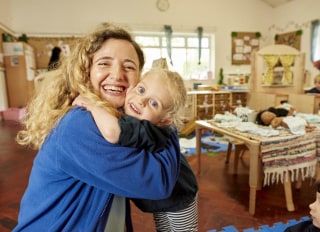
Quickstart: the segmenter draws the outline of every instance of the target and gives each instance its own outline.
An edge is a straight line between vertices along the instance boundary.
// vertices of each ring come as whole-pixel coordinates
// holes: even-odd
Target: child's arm
[[[144,120],[139,120],[133,117],[126,115],[122,117],[118,118],[112,115],[105,109],[101,107],[97,106],[84,97],[79,96],[74,100],[73,105],[76,105],[84,107],[89,111],[90,111],[99,129],[103,136],[108,142],[113,143],[117,143],[122,146],[131,147],[141,147],[146,149],[152,152],[156,152],[162,149],[165,145],[169,137],[172,132],[172,129],[168,127],[159,127],[152,124],[148,121]]]
[[[76,105],[84,107],[89,111],[90,111],[98,128],[103,136],[108,142],[113,143],[118,143],[121,130],[119,125],[118,122],[118,118],[109,113],[107,110],[92,103],[91,101],[86,98],[79,95],[74,101],[72,105]]]

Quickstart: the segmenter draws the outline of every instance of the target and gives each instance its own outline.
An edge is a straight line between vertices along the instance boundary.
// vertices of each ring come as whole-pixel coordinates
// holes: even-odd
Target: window
[[[191,79],[200,80],[212,79],[211,74],[214,70],[214,52],[213,48],[214,40],[214,35],[203,35],[201,42],[201,52],[199,49],[199,40],[197,34],[182,34],[176,35],[172,34],[171,45],[171,60],[167,46],[168,45],[166,37],[164,33],[145,33],[134,33],[135,39],[141,46],[144,52],[146,61],[145,66],[145,70],[151,68],[153,60],[161,58],[166,58],[170,70],[179,72],[186,81]],[[199,62],[199,56],[200,58],[200,65]]]

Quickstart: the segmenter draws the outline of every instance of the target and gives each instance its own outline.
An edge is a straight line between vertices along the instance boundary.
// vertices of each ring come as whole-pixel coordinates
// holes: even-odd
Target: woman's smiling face
[[[127,89],[135,86],[139,79],[140,70],[139,69],[139,60],[136,51],[131,43],[125,40],[115,39],[109,39],[104,42],[102,46],[94,55],[92,61],[92,65],[90,69],[90,78],[94,89],[100,93],[101,97],[110,102],[117,108],[121,107],[124,105]]]

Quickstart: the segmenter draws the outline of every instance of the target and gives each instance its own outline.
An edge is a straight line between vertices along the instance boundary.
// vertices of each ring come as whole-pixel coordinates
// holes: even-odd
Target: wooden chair
[[[233,173],[237,175],[237,172],[239,160],[247,149],[247,148],[244,143],[244,142],[236,140],[230,140],[228,144],[227,154],[225,163],[228,164],[229,162],[233,146],[235,147],[234,154],[234,162]],[[283,186],[284,184],[284,189],[286,202],[287,210],[291,212],[295,210],[293,201],[292,196],[292,185],[290,175],[289,173],[288,181],[284,181]],[[296,188],[300,188],[301,186],[301,179],[300,181],[298,180],[296,184]],[[320,170],[319,173],[320,175]]]
[[[229,140],[228,145],[226,158],[225,163],[228,164],[229,162],[232,151],[232,147],[234,146],[235,147],[234,154],[234,160],[233,173],[236,174],[237,174],[237,172],[239,160],[244,153],[247,149],[243,141],[233,140]]]

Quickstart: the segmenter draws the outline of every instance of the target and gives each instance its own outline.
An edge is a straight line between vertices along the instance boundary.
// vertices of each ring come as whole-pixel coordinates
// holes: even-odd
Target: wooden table
[[[263,176],[262,161],[260,155],[260,141],[248,138],[237,133],[233,133],[232,131],[217,126],[213,123],[209,121],[201,120],[196,121],[196,126],[195,130],[196,134],[196,152],[198,163],[198,175],[201,175],[201,130],[206,129],[211,130],[218,133],[229,136],[235,139],[242,141],[248,149],[250,154],[249,177],[249,184],[250,188],[249,199],[249,212],[251,215],[255,215],[256,197],[256,191],[261,189],[262,185],[262,174]],[[289,181],[284,181],[284,187],[287,207],[288,211],[294,211],[294,206],[292,198],[291,182],[289,177]]]

